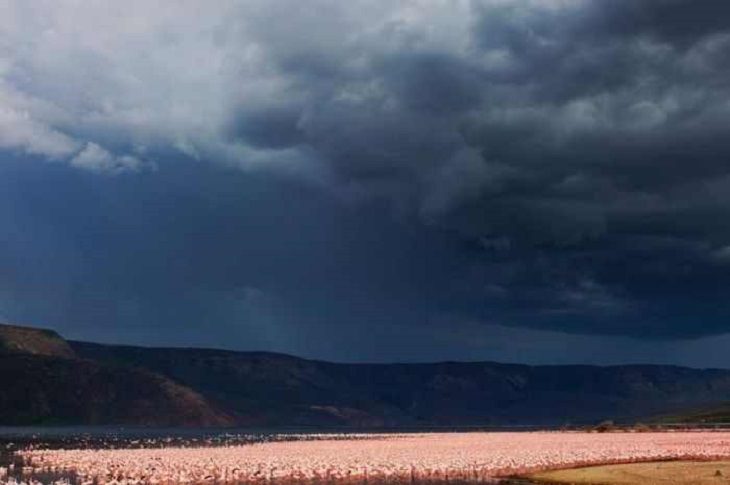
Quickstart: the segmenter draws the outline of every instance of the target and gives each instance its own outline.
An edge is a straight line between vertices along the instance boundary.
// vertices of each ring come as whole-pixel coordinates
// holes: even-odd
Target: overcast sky
[[[0,0],[0,320],[53,328],[70,338],[109,342],[277,351],[341,361],[495,360],[538,363],[655,362],[730,368],[730,139],[730,3],[726,0],[280,0],[202,1]]]

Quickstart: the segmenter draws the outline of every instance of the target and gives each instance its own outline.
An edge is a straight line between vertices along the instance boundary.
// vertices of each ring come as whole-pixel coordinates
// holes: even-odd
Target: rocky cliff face
[[[0,325],[0,380],[2,387],[0,394],[0,424],[114,424],[176,426],[222,426],[234,424],[232,418],[211,405],[198,393],[163,376],[150,371],[129,366],[107,364],[78,357],[65,340],[53,331],[6,325]]]
[[[69,345],[62,337],[52,330],[10,325],[0,324],[0,354],[26,354],[52,356],[64,358],[74,358],[75,354]]]
[[[144,370],[102,364],[88,360],[59,358],[46,356],[16,354],[0,356],[0,379],[4,387],[0,395],[0,424],[116,424],[170,426],[214,426],[229,425],[233,422],[228,416],[209,405],[204,398],[197,393],[166,378]]]

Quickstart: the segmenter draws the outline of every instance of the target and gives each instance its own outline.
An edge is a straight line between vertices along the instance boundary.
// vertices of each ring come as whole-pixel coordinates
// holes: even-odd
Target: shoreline
[[[702,461],[730,460],[730,432],[697,432],[660,433],[589,433],[567,432],[481,433],[436,433],[383,435],[366,439],[331,439],[296,441],[274,441],[233,446],[100,449],[26,449],[18,453],[34,472],[55,471],[72,471],[83,481],[94,481],[100,485],[121,480],[141,485],[165,483],[199,483],[214,482],[223,484],[317,482],[350,483],[398,481],[409,482],[443,482],[448,481],[485,482],[533,475],[548,470],[560,470],[619,464],[685,460]]]

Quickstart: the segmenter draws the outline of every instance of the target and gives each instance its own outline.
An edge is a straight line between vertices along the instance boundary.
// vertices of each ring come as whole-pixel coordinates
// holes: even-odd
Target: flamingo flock
[[[619,433],[549,432],[483,433],[435,433],[359,436],[349,439],[323,437],[317,440],[275,441],[244,445],[213,447],[183,447],[120,449],[28,449],[18,452],[27,467],[34,473],[74,473],[81,485],[132,485],[241,484],[310,482],[461,481],[485,482],[500,477],[545,470],[599,464],[680,459],[708,460],[730,458],[730,432],[693,432]],[[0,484],[19,485],[5,479],[0,474]]]

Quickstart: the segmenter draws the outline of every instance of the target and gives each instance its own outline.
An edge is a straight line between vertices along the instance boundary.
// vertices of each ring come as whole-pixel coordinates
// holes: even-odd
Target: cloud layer
[[[127,2],[52,0],[31,3],[11,0],[0,5],[0,148],[103,173],[140,172],[177,156],[249,170],[269,171],[319,186],[347,201],[386,203],[396,215],[454,235],[462,244],[466,262],[458,277],[433,276],[443,287],[444,312],[501,323],[576,332],[656,337],[684,337],[727,332],[730,235],[730,28],[726,27],[730,6],[725,0],[616,0],[354,1],[221,0],[213,6],[190,0],[168,4],[138,0]]]

